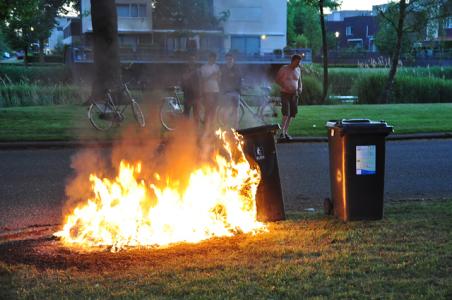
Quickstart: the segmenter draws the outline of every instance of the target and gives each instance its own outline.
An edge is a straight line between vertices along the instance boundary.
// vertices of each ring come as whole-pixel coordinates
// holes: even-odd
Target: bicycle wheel
[[[244,106],[240,103],[238,111],[238,120],[239,124],[240,124],[243,118],[245,113],[244,108]]]
[[[91,124],[98,130],[102,131],[106,131],[111,128],[114,122],[114,113],[110,106],[107,104],[92,103],[88,110],[88,117]]]
[[[138,103],[134,100],[132,100],[132,105],[131,103],[133,114],[136,120],[140,127],[144,128],[145,126],[145,119],[141,109]]]
[[[224,106],[219,106],[217,110],[217,118],[218,122],[221,127],[224,127],[229,124],[228,123],[229,118],[228,117],[228,109]]]
[[[217,111],[217,119],[220,126],[223,127],[230,125],[229,123],[232,118],[231,114],[232,112],[230,108],[224,106],[220,106]],[[238,110],[238,115],[237,117],[238,123],[239,125],[242,120],[244,115],[244,107],[241,105],[239,105]]]
[[[259,108],[259,112],[258,113],[260,118],[264,124],[270,124],[275,123],[276,118],[278,114],[277,113],[276,108],[270,103],[265,103]]]
[[[160,111],[160,120],[162,124],[166,130],[172,131],[176,129],[177,122],[183,117],[183,109],[175,97],[166,97],[163,101]]]

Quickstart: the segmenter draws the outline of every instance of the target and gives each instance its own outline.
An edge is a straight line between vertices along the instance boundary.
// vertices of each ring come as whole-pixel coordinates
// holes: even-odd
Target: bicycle
[[[131,94],[126,83],[124,83],[118,90],[114,92],[110,90],[105,90],[105,101],[99,102],[91,99],[91,104],[88,110],[88,117],[91,123],[97,130],[106,131],[110,129],[114,125],[112,124],[119,125],[125,118],[124,113],[128,106],[130,105],[135,119],[140,127],[145,127],[145,118],[139,105]]]
[[[174,95],[164,97],[160,109],[160,119],[161,123],[166,130],[171,131],[175,130],[178,121],[183,116],[184,108],[181,99],[183,93],[182,89],[178,86],[174,86],[167,89],[172,91]]]
[[[244,117],[245,111],[249,112],[252,117],[256,120],[264,124],[269,124],[273,123],[278,114],[275,106],[278,105],[277,101],[273,98],[269,96],[271,88],[267,87],[260,87],[263,92],[263,101],[255,109],[245,100],[245,96],[259,97],[261,99],[259,95],[253,94],[240,94],[238,112],[238,122],[240,123]],[[227,125],[229,119],[228,112],[229,108],[223,105],[218,108],[217,115],[218,123],[223,127]]]

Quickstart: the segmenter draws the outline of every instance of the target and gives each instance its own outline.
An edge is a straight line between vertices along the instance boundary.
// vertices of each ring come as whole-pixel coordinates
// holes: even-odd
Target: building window
[[[230,9],[229,7],[230,15],[230,20],[233,21],[237,21],[256,22],[261,21],[262,17],[262,8],[260,7],[231,7]]]
[[[452,27],[452,17],[449,17],[446,22],[446,27],[447,29],[451,29]]]
[[[347,26],[346,29],[346,34],[347,36],[351,36],[352,34],[352,27],[351,26]]]
[[[116,5],[117,9],[117,13],[118,17],[146,17],[147,13],[146,4],[118,4]]]
[[[129,5],[122,4],[118,4],[120,5],[117,5],[117,13],[118,17],[129,17]]]
[[[233,50],[237,51],[242,54],[251,55],[259,54],[260,52],[261,40],[260,36],[232,36],[231,39],[231,50]]]
[[[137,47],[137,43],[138,37],[136,36],[123,35],[119,35],[119,45],[122,47],[126,47],[135,48]]]

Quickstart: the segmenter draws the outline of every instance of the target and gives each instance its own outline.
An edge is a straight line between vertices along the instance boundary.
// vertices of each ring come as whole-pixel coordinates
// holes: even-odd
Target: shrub
[[[418,77],[419,76],[428,77],[432,77],[444,79],[452,79],[452,67],[441,67],[437,66],[435,67],[419,67],[401,68],[398,70],[398,74],[401,75],[409,75]]]
[[[299,100],[299,104],[311,105],[312,104],[322,104],[322,85],[320,81],[316,77],[312,76],[303,76],[302,83],[303,86],[301,98]],[[280,88],[275,82],[272,86],[272,89],[269,96],[280,96]]]
[[[72,79],[72,74],[70,69],[67,65],[63,65],[31,66],[27,67],[20,65],[6,65],[0,65],[0,84],[5,84],[28,83],[57,84],[61,84],[70,83]]]
[[[387,76],[389,69],[385,68],[361,68],[357,69],[347,68],[333,68],[329,70],[329,75],[330,93],[336,95],[357,95],[356,92],[353,88],[354,82],[365,77],[371,76],[376,73],[380,76]],[[397,76],[403,76],[421,78],[429,78],[452,79],[452,67],[422,67],[414,68],[408,67],[398,68]],[[319,74],[321,80],[322,74]]]
[[[303,87],[300,102],[300,104],[305,104],[309,105],[316,104],[323,104],[322,101],[322,84],[320,80],[313,76],[304,76],[302,81]]]
[[[352,95],[352,86],[353,82],[366,73],[361,72],[356,69],[350,70],[351,69],[336,70],[329,70],[329,93],[336,95]]]
[[[417,77],[401,74],[396,77],[394,85],[393,91],[389,98],[389,103],[426,103],[449,102],[452,100],[452,84],[447,80],[439,78],[421,77]],[[358,95],[359,103],[365,103],[374,104],[379,103],[379,98],[384,88],[387,78],[387,74],[371,74],[371,75],[360,77],[355,83],[353,88],[356,94]]]
[[[418,77],[403,75],[396,76],[396,79],[393,94],[393,98],[390,102],[399,103],[424,103],[447,102],[452,101],[452,85],[450,81],[438,78]]]
[[[47,63],[64,63],[64,59],[63,56],[59,55],[48,55],[44,56],[44,62]],[[39,62],[39,56],[30,56],[28,62],[31,63],[35,63]]]
[[[358,96],[358,103],[363,103],[374,104],[378,103],[380,97],[384,87],[387,77],[386,75],[375,73],[369,74],[365,76],[361,76],[353,82],[352,90],[353,94]]]
[[[88,98],[88,91],[76,86],[64,85],[42,86],[31,84],[21,83],[23,84],[1,85],[0,83],[0,107],[25,106],[50,105],[65,104],[77,104],[82,103]]]

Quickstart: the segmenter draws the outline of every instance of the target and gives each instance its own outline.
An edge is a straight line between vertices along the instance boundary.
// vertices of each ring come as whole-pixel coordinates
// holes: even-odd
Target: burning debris
[[[76,207],[66,218],[63,229],[55,234],[67,245],[81,246],[83,248],[110,246],[113,252],[131,246],[164,246],[181,242],[194,243],[214,237],[231,236],[240,233],[255,233],[266,230],[265,224],[257,221],[256,212],[256,193],[261,177],[258,165],[249,163],[243,151],[243,139],[236,131],[224,131],[218,130],[215,135],[217,145],[209,160],[204,160],[191,170],[186,181],[176,176],[162,176],[159,172],[147,177],[143,171],[147,166],[139,162],[132,163],[122,159],[116,179],[100,178],[93,173],[88,177],[92,188],[91,197]]]

